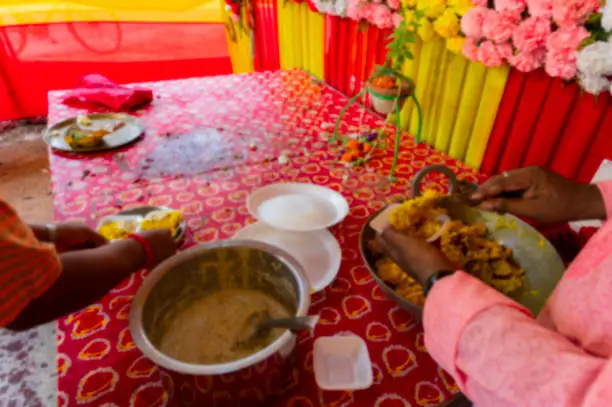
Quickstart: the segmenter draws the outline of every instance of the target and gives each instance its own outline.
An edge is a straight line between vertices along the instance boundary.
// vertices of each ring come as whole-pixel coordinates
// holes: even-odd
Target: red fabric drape
[[[554,170],[570,178],[586,181],[591,179],[603,159],[612,157],[612,143],[609,136],[612,131],[612,109],[609,95],[603,94],[596,98],[581,91],[576,84],[568,84],[556,79],[551,79],[541,70],[526,74],[512,70],[501,102],[482,165],[482,171],[491,174],[529,165],[540,165]]]
[[[255,42],[254,67],[256,71],[273,70],[280,69],[280,60],[277,16],[277,2],[274,0],[256,0],[253,7],[255,26],[254,36]]]
[[[232,69],[226,42],[224,26],[220,24],[192,23],[137,23],[107,22],[103,23],[62,23],[41,25],[0,27],[0,76],[0,121],[32,116],[44,116],[47,112],[47,91],[55,89],[73,88],[78,78],[87,74],[99,73],[119,83],[150,81],[231,73]]]

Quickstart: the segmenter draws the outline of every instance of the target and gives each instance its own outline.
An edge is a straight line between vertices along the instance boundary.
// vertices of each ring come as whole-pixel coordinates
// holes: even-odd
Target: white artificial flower
[[[601,9],[602,13],[601,24],[605,31],[611,31],[612,29],[612,2],[608,1],[607,1],[605,6]]]
[[[585,76],[600,76],[612,74],[612,45],[608,42],[598,41],[585,47],[577,52],[577,68],[580,73]]]
[[[320,12],[324,14],[328,14],[341,17],[345,16],[348,9],[348,0],[314,0],[314,5]]]
[[[594,76],[583,75],[579,74],[579,78],[580,86],[587,92],[596,95],[610,88],[611,83],[606,77],[594,75]]]

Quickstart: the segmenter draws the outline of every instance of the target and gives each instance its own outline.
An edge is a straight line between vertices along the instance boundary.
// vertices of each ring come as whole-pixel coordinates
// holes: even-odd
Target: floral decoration
[[[318,11],[324,14],[327,14],[335,16],[346,17],[349,6],[349,0],[308,0],[310,5],[310,1]]]
[[[364,20],[382,29],[397,27],[402,20],[401,12],[401,5],[400,0],[348,0],[347,16],[352,19],[359,21]]]
[[[480,62],[490,67],[498,66],[507,62],[518,71],[529,72],[543,67],[550,76],[568,80],[574,79],[577,75],[577,52],[594,34],[602,30],[597,18],[592,18],[599,8],[598,0],[495,0],[490,4],[483,4],[469,10],[464,16],[461,22],[461,28],[466,37],[466,41],[463,47],[463,54],[469,59]],[[595,83],[589,74],[588,83]]]
[[[418,26],[417,31],[420,38],[424,41],[428,41],[433,38],[440,37],[445,39],[447,48],[454,53],[461,53],[465,41],[465,37],[461,31],[461,23],[462,17],[470,10],[475,7],[475,3],[471,0],[404,0],[404,6],[406,10],[405,18],[416,22]]]

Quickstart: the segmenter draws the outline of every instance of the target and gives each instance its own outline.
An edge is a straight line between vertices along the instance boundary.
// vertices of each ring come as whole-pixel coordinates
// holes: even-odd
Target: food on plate
[[[76,128],[70,128],[67,132],[65,139],[66,143],[73,148],[88,148],[95,147],[100,145],[104,142],[103,138],[110,133],[108,130],[102,129],[88,130],[84,130]]]
[[[272,329],[265,331],[264,335],[255,342],[248,341],[250,346],[243,346],[244,332],[252,326],[253,315],[263,314],[270,318],[286,318],[291,316],[290,311],[274,298],[263,292],[249,289],[221,289],[196,300],[176,311],[167,313],[165,317],[169,320],[161,323],[166,327],[161,334],[157,346],[161,352],[179,361],[200,364],[211,364],[228,362],[245,357],[262,349],[277,339],[285,331],[282,329]]]
[[[489,238],[487,228],[483,223],[467,224],[459,220],[452,220],[445,225],[438,240],[434,243],[447,257],[461,268],[504,294],[512,294],[525,286],[525,272],[513,258],[512,250]],[[393,210],[388,217],[390,225],[400,231],[426,238],[439,231],[443,224],[439,220],[440,216],[448,216],[448,211],[437,206],[438,192],[424,192],[423,196],[406,201]],[[395,289],[396,293],[412,303],[423,305],[425,301],[421,285],[405,273],[388,257],[381,252],[373,240],[369,245],[373,253],[380,255],[375,265],[378,276]]]
[[[108,221],[104,222],[99,226],[98,231],[104,237],[109,240],[115,240],[124,238],[131,234],[136,233],[139,225],[138,220],[134,219],[113,219],[111,217]]]
[[[76,122],[79,127],[87,127],[92,125],[93,123],[93,121],[86,115],[80,115],[76,117]]]
[[[141,222],[141,230],[150,230],[163,229],[170,230],[175,236],[183,220],[183,217],[180,211],[166,210],[160,210],[149,213]]]

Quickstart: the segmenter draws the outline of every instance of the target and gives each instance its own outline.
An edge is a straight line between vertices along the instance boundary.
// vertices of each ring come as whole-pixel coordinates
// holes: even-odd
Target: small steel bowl
[[[161,352],[157,346],[174,312],[212,291],[221,288],[246,288],[263,291],[280,302],[298,316],[307,315],[310,303],[310,288],[307,278],[298,262],[285,252],[267,244],[253,241],[228,240],[193,247],[170,258],[155,268],[145,279],[133,301],[129,319],[131,333],[135,343],[145,356],[161,367],[187,375],[206,376],[202,381],[213,390],[238,397],[244,402],[247,389],[249,405],[259,405],[269,396],[277,393],[290,366],[289,362],[295,343],[295,335],[286,330],[279,338],[260,351],[238,360],[216,364],[193,364],[174,359]]]
[[[548,240],[533,227],[512,215],[487,212],[448,200],[444,204],[452,219],[459,219],[466,223],[484,223],[487,227],[491,238],[503,245],[512,249],[514,258],[526,272],[526,286],[512,295],[513,299],[530,309],[533,314],[537,315],[561,278],[565,270],[564,264],[556,250]],[[360,251],[368,269],[376,282],[384,292],[402,308],[408,311],[419,321],[422,317],[422,307],[408,301],[396,293],[393,288],[377,276],[375,264],[378,258],[370,251],[368,243],[376,238],[376,233],[370,224],[384,208],[367,220],[360,233],[359,245]],[[451,193],[467,185],[455,179],[453,172],[445,166],[437,166],[427,167],[415,176],[413,186],[413,196],[420,195],[419,184],[426,174],[432,172],[442,172],[449,177]]]

